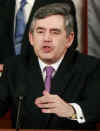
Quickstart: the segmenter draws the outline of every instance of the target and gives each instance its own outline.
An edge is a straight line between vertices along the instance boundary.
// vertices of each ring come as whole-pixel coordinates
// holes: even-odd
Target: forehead
[[[35,28],[41,27],[48,28],[64,28],[64,17],[61,15],[51,15],[53,16],[48,16],[45,18],[41,19],[37,19],[35,23]]]

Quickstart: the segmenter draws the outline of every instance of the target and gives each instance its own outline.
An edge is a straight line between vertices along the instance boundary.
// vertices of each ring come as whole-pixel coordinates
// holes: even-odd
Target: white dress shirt
[[[44,62],[39,59],[38,58],[40,66],[43,78],[44,82],[45,81],[46,73],[47,72],[43,69],[48,66],[52,66],[54,69],[54,73],[53,71],[52,78],[54,76],[63,58],[61,59],[55,63],[50,65],[45,64]]]
[[[52,66],[54,69],[55,70],[53,74],[52,75],[54,76],[56,72],[60,65],[60,63],[61,63],[63,58],[60,59],[60,60],[53,64],[49,65],[45,64],[42,60],[38,58],[39,63],[41,70],[43,78],[44,81],[46,76],[46,71],[43,69],[47,66]],[[80,123],[84,123],[85,122],[85,118],[81,108],[77,103],[70,103],[74,108],[76,112],[77,117],[78,118],[74,120],[76,120]]]

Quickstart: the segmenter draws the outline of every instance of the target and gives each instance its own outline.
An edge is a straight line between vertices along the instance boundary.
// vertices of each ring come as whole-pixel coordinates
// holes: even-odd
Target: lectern
[[[4,128],[8,129],[12,128],[12,121],[7,119],[6,120],[4,119],[2,120],[0,120],[0,129],[3,129],[1,128],[5,129]],[[5,127],[5,125],[6,125],[6,126]],[[0,131],[1,131],[2,130],[0,130]]]

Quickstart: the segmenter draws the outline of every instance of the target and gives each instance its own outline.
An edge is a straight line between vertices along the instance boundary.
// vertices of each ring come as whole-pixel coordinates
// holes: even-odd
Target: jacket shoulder
[[[78,69],[79,70],[83,72],[83,71],[87,71],[87,72],[92,70],[99,69],[100,71],[100,59],[93,56],[88,55],[81,53],[77,52],[76,66]]]

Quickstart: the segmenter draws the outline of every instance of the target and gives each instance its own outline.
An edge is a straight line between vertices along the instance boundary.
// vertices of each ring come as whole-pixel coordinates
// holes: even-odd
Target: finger
[[[49,108],[47,109],[51,108],[55,108],[55,103],[45,103],[43,104],[38,104],[38,107],[46,109],[44,108]]]
[[[48,102],[52,103],[56,102],[56,100],[55,96],[50,94],[46,92],[48,94],[41,97],[36,98],[35,103],[50,103]]]
[[[59,105],[60,99],[58,95],[52,95],[46,91],[44,91],[44,94],[47,94],[43,96],[38,98],[35,100],[35,104],[39,107],[42,106],[40,104],[54,103],[58,105]]]
[[[0,72],[4,71],[3,70],[3,64],[0,64]]]
[[[55,113],[56,115],[56,109],[54,108],[49,109],[51,108],[47,109],[42,109],[41,111],[44,113]]]
[[[50,98],[46,96],[44,96],[36,98],[35,103],[36,104],[42,104],[51,102]]]
[[[35,104],[39,106],[43,105],[41,104],[53,103],[55,103],[48,98],[42,98],[44,99],[40,98],[38,98],[35,100]]]
[[[35,104],[40,103],[47,103],[48,99],[49,99],[49,95],[51,95],[47,92],[49,91],[44,90],[43,93],[43,95],[46,95],[41,97],[36,98],[35,103]]]
[[[50,95],[50,93],[46,90],[44,90],[43,93],[43,95]]]

